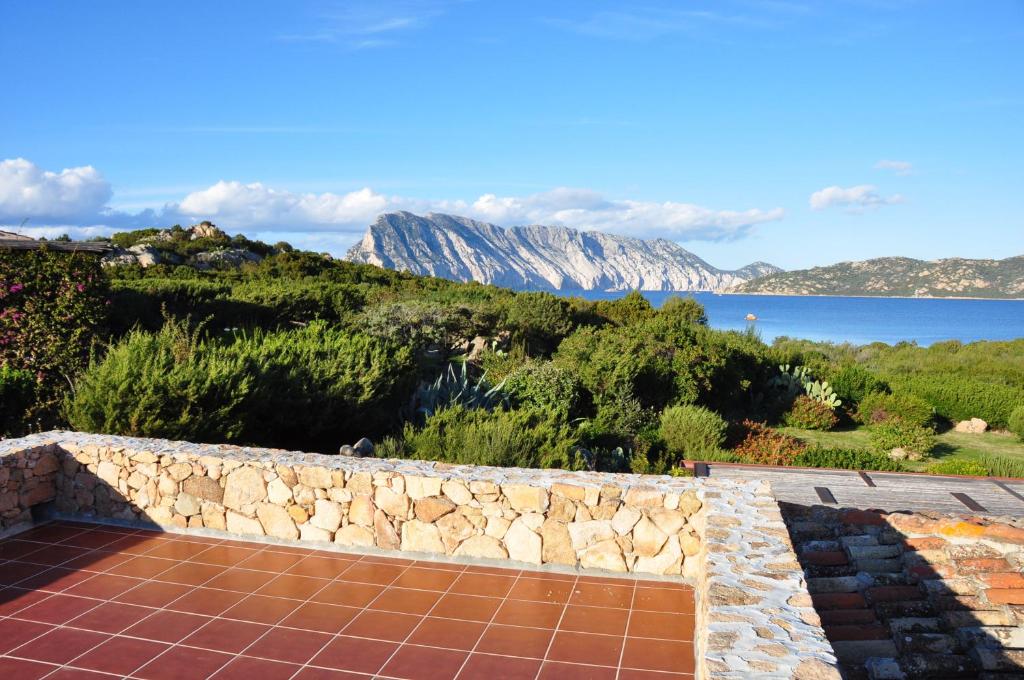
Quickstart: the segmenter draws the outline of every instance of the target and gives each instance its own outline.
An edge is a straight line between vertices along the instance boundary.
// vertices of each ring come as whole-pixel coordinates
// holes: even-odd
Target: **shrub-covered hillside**
[[[903,460],[929,456],[938,433],[953,420],[975,417],[1024,433],[1024,342],[855,347],[782,340],[769,347],[754,335],[710,329],[700,305],[686,297],[673,298],[657,311],[637,292],[614,301],[593,302],[405,274],[224,234],[208,223],[191,229],[145,230],[116,235],[103,265],[92,255],[50,252],[0,253],[0,427],[8,435],[57,426],[102,432],[333,452],[368,436],[379,454],[481,464],[671,472],[686,458],[845,467],[901,468]],[[868,431],[856,447],[836,449],[787,433],[838,429]]]

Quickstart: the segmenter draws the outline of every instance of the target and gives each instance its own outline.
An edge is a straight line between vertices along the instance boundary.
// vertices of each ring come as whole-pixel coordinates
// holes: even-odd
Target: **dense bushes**
[[[1019,440],[1024,441],[1024,403],[1019,405],[1012,411],[1008,420],[1008,429],[1017,436]]]
[[[576,375],[564,368],[547,361],[530,360],[512,370],[502,384],[503,391],[510,396],[517,406],[543,410],[557,413],[568,419],[578,417],[581,398],[581,385]]]
[[[719,450],[724,443],[728,424],[715,413],[705,408],[689,405],[668,407],[662,412],[660,422],[660,434],[669,453],[690,459],[703,460],[708,455]]]
[[[929,473],[947,475],[988,476],[989,472],[987,466],[976,460],[950,459],[935,462],[929,465],[926,470]]]
[[[853,363],[845,363],[839,369],[826,374],[827,379],[838,396],[844,403],[850,405],[860,403],[868,394],[888,391],[888,386],[863,366]]]
[[[767,465],[792,465],[794,460],[806,451],[807,445],[798,439],[768,427],[764,424],[749,421],[743,423],[747,432],[746,437],[735,449],[735,454],[744,462]]]
[[[867,395],[860,402],[858,414],[858,419],[864,424],[873,425],[896,420],[901,421],[906,424],[918,427],[926,427],[931,425],[934,418],[933,408],[924,400],[911,394],[875,392]]]
[[[832,407],[826,403],[805,395],[800,395],[793,402],[790,408],[784,415],[784,423],[789,426],[805,429],[818,430],[832,430],[837,424],[839,419]]]
[[[23,435],[29,422],[28,413],[35,400],[36,381],[34,376],[27,371],[10,368],[6,366],[0,366],[0,437]]]
[[[903,449],[909,458],[924,457],[935,447],[935,435],[931,429],[910,424],[898,419],[892,419],[873,425],[870,429],[869,439],[872,450],[881,454],[889,453],[894,449]]]
[[[91,347],[106,318],[108,290],[106,279],[101,272],[98,258],[92,254],[43,250],[34,251],[0,251],[0,366],[26,371],[35,376],[37,384],[34,403],[27,409],[27,416],[45,426],[53,422],[63,391],[87,363]]]
[[[940,375],[914,375],[891,380],[894,389],[907,392],[916,396],[930,404],[938,415],[952,421],[966,420],[975,417],[985,420],[993,427],[1006,427],[1013,409],[1019,404],[1024,403],[1024,387],[995,384],[964,376]]]
[[[578,452],[577,441],[570,427],[563,421],[537,410],[470,410],[458,406],[438,412],[429,418],[420,429],[408,422],[399,436],[386,438],[378,447],[378,456],[412,458],[457,463],[511,467],[547,467],[580,469],[584,464]]]
[[[305,329],[289,332],[256,332],[228,337],[224,340],[209,339],[171,319],[157,334],[134,330],[103,357],[95,360],[79,381],[66,409],[70,425],[85,431],[214,442],[240,442],[334,452],[341,443],[384,431],[396,418],[399,402],[411,390],[412,364],[410,350],[383,341],[314,324]]]
[[[819,448],[810,448],[797,455],[793,461],[793,465],[806,467],[885,471],[900,471],[904,469],[903,465],[899,462],[891,459],[888,455],[861,449]]]

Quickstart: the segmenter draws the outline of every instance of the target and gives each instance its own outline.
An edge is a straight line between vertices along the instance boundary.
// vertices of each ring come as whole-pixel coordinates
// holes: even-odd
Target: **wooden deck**
[[[999,480],[980,478],[962,478],[915,474],[739,466],[707,463],[708,473],[710,477],[744,479],[764,479],[770,482],[776,497],[782,501],[806,505],[828,505],[889,511],[931,511],[964,515],[982,515],[1024,517],[1024,480]]]

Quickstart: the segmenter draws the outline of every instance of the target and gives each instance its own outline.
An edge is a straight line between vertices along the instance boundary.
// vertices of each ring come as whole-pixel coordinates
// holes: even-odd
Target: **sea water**
[[[841,343],[865,344],[876,342],[891,344],[907,340],[925,346],[942,341],[1008,340],[1024,337],[1024,300],[1000,300],[807,296],[735,295],[646,291],[642,294],[657,308],[673,295],[693,297],[704,306],[711,326],[720,329],[737,330],[754,329],[766,343],[780,336]],[[561,295],[577,295],[591,300],[620,298],[626,292],[580,291]],[[748,313],[757,317],[755,321],[746,320]]]

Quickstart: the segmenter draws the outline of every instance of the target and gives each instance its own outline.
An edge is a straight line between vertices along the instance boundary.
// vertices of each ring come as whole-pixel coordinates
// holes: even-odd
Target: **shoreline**
[[[1024,297],[981,297],[959,296],[932,296],[841,294],[815,294],[752,292],[741,292],[698,290],[625,289],[613,289],[609,290],[587,289],[544,291],[540,290],[534,291],[512,289],[516,292],[551,292],[555,295],[565,297],[575,297],[594,293],[621,294],[625,295],[635,290],[641,293],[656,293],[686,295],[697,293],[716,295],[774,297],[829,298],[932,300],[958,300],[1024,302]]]

